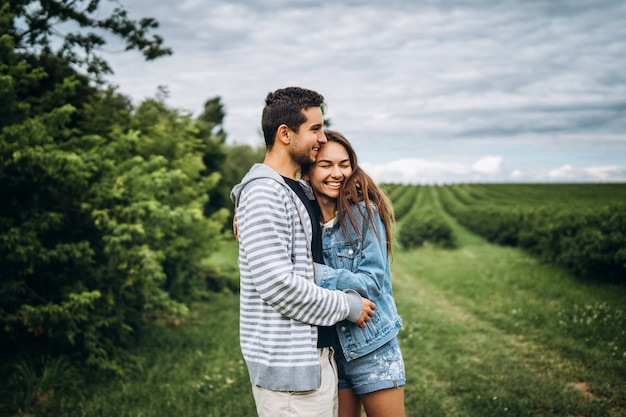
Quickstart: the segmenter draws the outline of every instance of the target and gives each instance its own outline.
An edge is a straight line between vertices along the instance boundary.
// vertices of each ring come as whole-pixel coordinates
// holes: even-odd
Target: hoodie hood
[[[291,199],[298,214],[298,216],[307,236],[307,244],[310,252],[311,231],[310,226],[307,228],[304,221],[304,216],[310,217],[303,205],[303,211],[299,207],[299,198],[287,183],[281,175],[267,165],[260,163],[255,163],[250,169],[239,184],[237,184],[231,189],[230,197],[236,208],[239,204],[241,193],[245,186],[251,182],[258,179],[265,178],[272,179],[284,187]],[[304,188],[306,196],[310,199],[314,199],[312,189],[306,181],[300,180],[299,183]]]
[[[231,200],[237,208],[242,189],[251,181],[262,178],[270,178],[278,182],[288,188],[281,175],[265,164],[259,163],[255,163],[250,169],[239,184],[236,184],[232,189],[230,195]]]

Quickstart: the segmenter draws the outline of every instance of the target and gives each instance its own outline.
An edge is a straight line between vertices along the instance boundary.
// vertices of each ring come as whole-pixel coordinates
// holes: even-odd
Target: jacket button
[[[355,355],[354,352],[350,352],[349,356],[352,357],[356,356]]]
[[[347,331],[346,330],[345,326],[343,326],[339,329],[343,332]]]
[[[348,251],[349,255],[352,255],[353,254],[353,250],[351,249]]]

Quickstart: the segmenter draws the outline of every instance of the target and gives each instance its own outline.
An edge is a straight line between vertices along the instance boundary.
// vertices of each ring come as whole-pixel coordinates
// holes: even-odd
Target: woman
[[[347,321],[336,324],[337,337],[334,345],[339,377],[339,417],[360,417],[362,404],[368,417],[389,417],[404,416],[404,390],[405,380],[404,365],[397,337],[402,322],[393,299],[390,270],[391,238],[391,225],[394,219],[391,204],[384,194],[358,165],[355,151],[345,137],[334,131],[326,130],[325,134],[328,142],[322,145],[314,164],[302,167],[303,178],[310,183],[320,208],[322,228],[322,245],[326,265],[344,271],[338,274],[318,274],[315,281],[322,287],[332,289],[354,289],[376,304],[376,313],[363,329]]]

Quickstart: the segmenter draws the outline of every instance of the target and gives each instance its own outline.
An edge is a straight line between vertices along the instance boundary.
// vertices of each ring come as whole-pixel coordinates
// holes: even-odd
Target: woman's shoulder
[[[367,204],[364,200],[357,203],[350,204],[346,211],[342,217],[342,222],[351,228],[356,228],[369,227],[373,225],[381,225],[382,221],[380,214],[375,204],[371,202],[369,204],[369,211],[367,208]]]
[[[368,215],[367,207],[367,203],[363,200],[362,200],[357,203],[351,204],[350,205],[348,209],[352,211],[353,213],[358,214],[360,213],[361,215],[366,216]],[[373,214],[377,214],[378,212],[377,206],[372,202],[370,200],[369,205],[370,209]]]

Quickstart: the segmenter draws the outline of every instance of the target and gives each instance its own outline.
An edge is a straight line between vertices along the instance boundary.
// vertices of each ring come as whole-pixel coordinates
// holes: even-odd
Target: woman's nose
[[[338,178],[336,177],[341,177],[342,175],[341,169],[337,166],[334,166],[331,173],[332,176]]]

